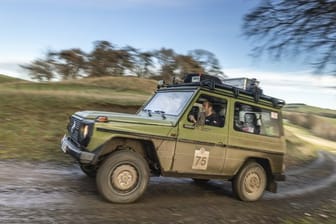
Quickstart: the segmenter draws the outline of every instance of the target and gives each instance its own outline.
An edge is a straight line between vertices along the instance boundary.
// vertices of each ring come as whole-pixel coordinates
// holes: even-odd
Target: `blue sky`
[[[57,50],[78,47],[86,51],[90,51],[95,40],[106,40],[119,46],[129,45],[144,50],[154,50],[162,47],[171,48],[177,52],[186,54],[189,50],[198,49],[205,49],[214,53],[221,63],[224,73],[231,77],[243,76],[259,78],[262,86],[267,94],[282,98],[289,102],[302,102],[312,105],[336,109],[336,90],[327,87],[336,85],[336,77],[323,76],[322,78],[310,75],[309,66],[304,64],[298,57],[285,58],[281,61],[273,61],[266,56],[255,59],[249,56],[250,51],[253,47],[253,42],[242,36],[241,28],[243,15],[260,2],[256,0],[161,0],[0,0],[0,27],[1,31],[0,40],[1,47],[0,62],[0,73],[27,78],[23,70],[18,69],[17,64],[27,63],[43,55],[48,49]]]

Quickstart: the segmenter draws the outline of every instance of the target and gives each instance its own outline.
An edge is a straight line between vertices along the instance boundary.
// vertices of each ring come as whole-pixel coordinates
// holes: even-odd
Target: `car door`
[[[226,119],[226,112],[228,109],[228,100],[224,97],[215,94],[201,93],[195,99],[179,122],[179,129],[173,164],[173,171],[181,173],[191,173],[215,175],[219,175],[222,173],[224,165],[226,150],[226,146],[228,138],[228,127]],[[207,124],[205,117],[203,123],[199,122],[193,123],[189,117],[198,115],[198,121],[203,119],[199,116],[202,112],[203,114],[201,104],[208,100],[212,102],[214,111],[218,117],[218,122],[216,126],[212,124]]]

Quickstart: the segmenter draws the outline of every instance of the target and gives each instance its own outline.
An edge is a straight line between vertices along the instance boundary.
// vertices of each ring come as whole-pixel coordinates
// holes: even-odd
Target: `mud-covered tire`
[[[251,162],[246,163],[243,167],[234,178],[232,184],[233,191],[237,198],[243,201],[256,201],[261,198],[264,192],[266,187],[267,179],[265,171],[263,167],[259,164],[254,161],[249,161]]]
[[[149,178],[149,170],[148,165],[144,158],[139,154],[132,151],[119,151],[112,154],[107,158],[99,168],[97,173],[96,182],[98,190],[103,197],[110,202],[117,203],[131,203],[137,200],[144,192],[148,184]]]
[[[96,166],[88,165],[80,164],[80,168],[83,172],[84,173],[89,177],[93,178],[96,177],[97,173],[97,169]]]

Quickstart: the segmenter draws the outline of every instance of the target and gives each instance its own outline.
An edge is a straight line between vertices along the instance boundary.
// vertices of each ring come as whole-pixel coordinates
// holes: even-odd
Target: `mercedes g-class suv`
[[[285,139],[282,124],[281,109],[285,102],[279,99],[264,95],[255,79],[229,79],[221,81],[206,75],[188,75],[184,83],[167,85],[160,85],[155,93],[139,110],[136,114],[129,114],[94,111],[82,111],[71,115],[67,128],[67,133],[61,141],[61,149],[76,159],[84,173],[90,176],[96,177],[97,188],[101,195],[110,202],[119,203],[130,203],[135,201],[144,193],[151,175],[191,178],[197,181],[207,181],[211,179],[219,179],[231,181],[233,191],[240,200],[247,201],[255,201],[262,197],[264,190],[276,193],[277,187],[276,182],[285,180],[284,171]]]

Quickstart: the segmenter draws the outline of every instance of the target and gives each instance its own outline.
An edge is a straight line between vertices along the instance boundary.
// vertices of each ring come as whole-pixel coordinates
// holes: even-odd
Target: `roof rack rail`
[[[241,93],[247,95],[252,96],[255,102],[259,102],[260,99],[266,100],[272,103],[273,107],[281,108],[285,105],[285,101],[283,100],[268,96],[263,94],[263,90],[259,87],[259,81],[255,79],[244,78],[240,78],[224,79],[223,83],[218,77],[203,74],[188,74],[185,78],[183,83],[165,84],[158,86],[158,88],[163,87],[168,87],[191,86],[199,86],[207,88],[211,90],[215,90],[216,88],[221,89],[232,91],[233,97],[238,98]]]

